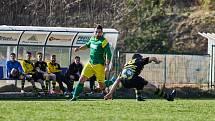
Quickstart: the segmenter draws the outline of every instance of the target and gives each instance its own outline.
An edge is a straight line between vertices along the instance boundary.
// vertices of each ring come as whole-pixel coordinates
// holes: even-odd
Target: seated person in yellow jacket
[[[56,78],[56,80],[58,83],[60,88],[63,92],[65,95],[65,93],[71,93],[72,89],[72,84],[68,81],[67,81],[62,73],[60,65],[57,63],[56,62],[56,55],[52,55],[51,57],[51,61],[47,63],[48,67],[48,73],[52,73],[55,74]],[[64,82],[67,86],[67,92],[66,91],[64,87],[62,82]]]
[[[34,69],[34,65],[31,61],[31,59],[32,55],[31,52],[27,52],[26,55],[26,60],[23,60],[21,63],[25,76],[26,80],[27,80],[32,83],[32,85],[35,92],[36,90],[35,82],[39,82],[40,83],[43,90],[45,89],[45,86],[43,80],[44,79],[42,74],[37,72],[35,68]],[[24,92],[23,88],[24,90],[24,84],[21,85],[23,85],[22,89]],[[21,83],[25,83],[24,81]]]

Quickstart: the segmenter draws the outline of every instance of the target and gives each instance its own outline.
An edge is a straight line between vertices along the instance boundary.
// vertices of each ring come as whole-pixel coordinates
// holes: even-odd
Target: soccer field
[[[174,121],[178,120],[183,121],[210,121],[215,120],[215,100],[177,100],[173,102],[169,102],[165,100],[154,99],[150,99],[146,101],[142,102],[137,102],[133,99],[116,99],[111,101],[107,101],[96,99],[83,99],[75,102],[71,102],[63,100],[49,100],[17,101],[11,101],[13,100],[5,101],[0,101],[1,106],[0,115],[0,120],[3,121],[132,121],[143,121],[147,120],[153,121],[157,120],[162,121]]]

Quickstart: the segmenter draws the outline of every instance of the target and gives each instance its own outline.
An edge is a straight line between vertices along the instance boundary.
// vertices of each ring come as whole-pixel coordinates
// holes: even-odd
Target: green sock
[[[78,83],[74,91],[73,96],[73,97],[77,97],[83,90],[84,84],[80,83]]]

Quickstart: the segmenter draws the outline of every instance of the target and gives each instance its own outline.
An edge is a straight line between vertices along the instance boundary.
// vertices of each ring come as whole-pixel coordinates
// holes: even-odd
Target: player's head
[[[79,64],[80,62],[80,58],[81,57],[77,56],[75,58],[75,64]]]
[[[32,56],[32,53],[28,51],[27,50],[26,56],[27,60],[30,60]]]
[[[56,62],[56,55],[51,55],[51,60],[52,62]]]
[[[40,62],[42,59],[42,55],[44,55],[40,52],[38,52],[37,54],[37,58]]]
[[[15,53],[11,53],[10,56],[10,60],[14,61],[16,57],[16,54]]]
[[[102,36],[103,34],[103,28],[99,23],[96,27],[95,32],[95,36],[98,38]]]
[[[142,59],[142,55],[138,54],[134,54],[132,57],[132,59]]]

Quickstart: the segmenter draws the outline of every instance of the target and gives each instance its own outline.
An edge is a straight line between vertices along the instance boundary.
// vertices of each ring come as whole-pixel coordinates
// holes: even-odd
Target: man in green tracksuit
[[[99,86],[99,87],[101,90],[105,90],[104,82],[105,78],[105,72],[109,70],[109,65],[112,55],[110,48],[110,46],[106,38],[104,38],[103,33],[103,28],[101,25],[97,25],[96,29],[95,30],[95,36],[92,36],[90,40],[84,45],[80,47],[75,49],[75,53],[76,52],[80,50],[84,50],[88,48],[90,48],[90,59],[83,69],[83,70],[79,79],[79,81],[74,91],[71,101],[75,101],[79,95],[83,90],[84,82],[88,79],[94,75],[96,76]]]

